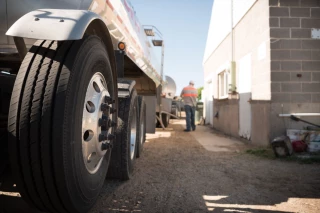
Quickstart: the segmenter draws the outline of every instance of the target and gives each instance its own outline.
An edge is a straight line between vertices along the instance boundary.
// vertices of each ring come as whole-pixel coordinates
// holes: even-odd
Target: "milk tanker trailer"
[[[95,203],[106,177],[128,180],[132,175],[135,159],[141,155],[146,132],[155,132],[156,110],[161,115],[166,113],[166,105],[171,103],[167,99],[164,104],[161,97],[163,81],[162,76],[164,42],[154,26],[141,26],[133,8],[128,0],[14,0],[0,0],[0,156],[0,177],[9,166],[13,174],[13,179],[23,199],[34,208],[48,212],[87,212]],[[153,46],[160,46],[162,50],[162,64],[157,63],[153,54]]]

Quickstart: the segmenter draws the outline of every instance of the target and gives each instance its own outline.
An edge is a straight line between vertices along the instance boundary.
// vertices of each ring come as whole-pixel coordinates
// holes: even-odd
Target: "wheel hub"
[[[112,128],[114,125],[112,121],[112,103],[110,95],[107,89],[106,81],[101,73],[95,73],[92,77],[87,88],[84,105],[83,111],[82,126],[82,151],[84,163],[88,172],[92,174],[96,173],[99,169],[103,160],[103,158],[107,151],[112,147],[112,143],[113,135],[111,135],[112,131]]]

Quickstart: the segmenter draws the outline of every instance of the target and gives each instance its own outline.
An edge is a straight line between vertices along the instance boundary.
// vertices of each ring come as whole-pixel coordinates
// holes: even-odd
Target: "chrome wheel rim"
[[[144,119],[143,119],[140,126],[140,133],[141,131],[140,136],[140,145],[144,144],[143,143],[144,135]]]
[[[102,144],[106,144],[111,142],[109,140],[105,140],[105,138],[101,138],[101,135],[106,135],[111,134],[112,129],[110,125],[108,126],[103,126],[101,122],[102,120],[109,121],[110,119],[109,125],[112,120],[112,116],[110,112],[106,110],[102,111],[102,105],[105,104],[106,97],[111,97],[107,89],[106,81],[101,73],[95,73],[92,77],[86,91],[85,102],[84,102],[82,122],[82,153],[85,166],[88,172],[92,174],[96,173],[99,169],[102,163],[104,156],[108,150],[106,149],[102,149]],[[111,104],[107,106],[111,107]]]
[[[137,126],[137,117],[136,108],[134,105],[133,112],[133,113],[130,125],[130,156],[131,160],[133,160],[134,159],[136,143]]]

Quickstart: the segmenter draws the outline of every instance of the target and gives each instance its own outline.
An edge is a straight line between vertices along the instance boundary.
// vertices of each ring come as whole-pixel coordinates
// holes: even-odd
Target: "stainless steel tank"
[[[173,99],[176,94],[176,84],[174,80],[170,77],[169,76],[165,76],[165,80],[166,82],[164,86],[163,87],[162,93],[166,95],[164,96],[167,98]]]

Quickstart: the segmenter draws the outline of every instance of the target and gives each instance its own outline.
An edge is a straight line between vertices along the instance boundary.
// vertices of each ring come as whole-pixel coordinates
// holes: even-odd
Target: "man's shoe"
[[[190,130],[186,129],[185,128],[184,132],[190,132]]]
[[[197,130],[196,129],[196,127],[191,130],[193,131]]]

